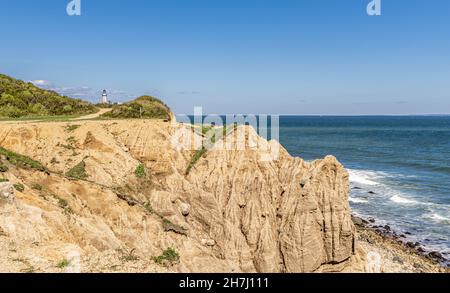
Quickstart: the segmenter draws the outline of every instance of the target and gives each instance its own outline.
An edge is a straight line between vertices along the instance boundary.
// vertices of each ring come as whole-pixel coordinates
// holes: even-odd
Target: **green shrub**
[[[9,182],[9,179],[4,178],[0,178],[0,183]]]
[[[146,172],[145,168],[143,164],[139,164],[136,168],[134,174],[135,172],[136,177],[140,179],[142,179],[146,177]]]
[[[164,104],[161,100],[150,96],[142,96],[126,104],[118,105],[113,106],[112,110],[102,115],[102,117],[109,118],[119,118],[127,119],[125,118],[150,119],[170,119],[171,115],[171,112],[168,106]]]
[[[3,173],[8,171],[10,169],[8,167],[0,162],[0,172],[2,172]]]
[[[69,205],[69,204],[66,200],[59,197],[55,195],[51,195],[58,201],[58,206],[63,209],[65,214],[73,214],[73,211]]]
[[[66,173],[66,177],[67,177],[70,179],[83,180],[87,178],[88,176],[85,169],[86,165],[84,161],[81,161],[80,163],[75,166],[70,170]]]
[[[58,268],[62,269],[67,267],[71,264],[70,263],[67,259],[63,259],[63,260],[59,262],[56,266]]]
[[[68,202],[65,200],[61,198],[58,198],[58,205],[63,208],[66,208],[68,206]]]
[[[205,147],[203,147],[199,150],[197,150],[191,160],[191,161],[188,166],[185,174],[188,175],[192,169],[195,165],[200,159],[207,151]]]
[[[41,164],[41,163],[30,158],[26,156],[15,153],[2,147],[0,147],[0,155],[1,155],[5,156],[10,163],[16,166],[21,167],[26,167],[34,169],[39,171],[48,172],[48,169]]]
[[[71,132],[72,132],[79,128],[81,126],[79,125],[69,125],[66,127],[66,131]]]
[[[178,261],[180,258],[180,256],[178,252],[174,249],[170,247],[165,250],[164,250],[160,256],[157,256],[153,258],[154,262],[158,264],[162,264],[167,263],[171,264]]]
[[[30,116],[46,116],[69,115],[77,115],[94,113],[99,110],[95,106],[88,102],[63,96],[53,91],[41,89],[30,83],[15,79],[5,75],[0,74],[0,117],[15,118]]]
[[[42,191],[43,189],[42,185],[38,184],[39,183],[35,183],[31,185],[31,188],[38,191]]]
[[[13,185],[16,190],[20,192],[23,192],[25,189],[24,185],[20,183],[15,184]]]
[[[151,214],[155,213],[154,212],[153,208],[150,202],[148,202],[144,204],[145,211],[146,210]]]
[[[73,112],[73,109],[71,105],[65,105],[63,108],[63,112],[65,113],[69,113]]]

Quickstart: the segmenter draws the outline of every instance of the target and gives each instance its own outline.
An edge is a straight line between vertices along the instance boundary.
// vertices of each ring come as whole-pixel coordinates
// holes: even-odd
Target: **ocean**
[[[372,217],[381,225],[388,225],[398,233],[407,235],[409,241],[419,241],[426,250],[436,250],[447,256],[450,254],[450,116],[377,116],[357,117],[281,116],[280,121],[280,143],[294,156],[299,156],[306,160],[316,160],[330,154],[335,156],[350,172],[350,205],[353,213],[366,218]]]

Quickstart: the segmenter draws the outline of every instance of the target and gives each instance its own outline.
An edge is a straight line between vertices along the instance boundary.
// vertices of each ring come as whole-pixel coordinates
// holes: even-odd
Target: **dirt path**
[[[101,108],[100,111],[99,111],[96,113],[84,116],[79,117],[74,119],[70,119],[75,121],[82,120],[93,119],[97,118],[106,113],[112,110],[111,108]]]
[[[106,113],[112,110],[113,109],[108,108],[108,109],[101,108],[97,113],[87,115],[75,118],[69,119],[67,119],[67,121],[76,121],[93,119],[97,118]],[[38,119],[32,120],[17,120],[11,119],[13,120],[8,120],[0,121],[0,124],[23,124],[27,123],[46,122],[51,122],[54,120],[47,120],[43,119],[43,120]],[[65,121],[66,121],[66,119],[61,119]]]

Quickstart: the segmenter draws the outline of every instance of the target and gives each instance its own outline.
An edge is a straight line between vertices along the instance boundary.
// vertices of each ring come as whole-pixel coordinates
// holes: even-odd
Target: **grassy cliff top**
[[[170,120],[171,116],[171,111],[169,107],[160,100],[154,97],[148,96],[142,96],[127,103],[113,106],[112,110],[102,115],[102,117],[109,118],[123,118],[130,119],[128,118],[149,119],[166,119]]]
[[[69,116],[76,115],[82,115],[94,113],[98,110],[95,106],[88,102],[60,95],[56,92],[42,89],[37,87],[31,83],[15,79],[6,75],[0,74],[0,117],[13,118],[19,118],[33,116],[60,116],[65,115]]]

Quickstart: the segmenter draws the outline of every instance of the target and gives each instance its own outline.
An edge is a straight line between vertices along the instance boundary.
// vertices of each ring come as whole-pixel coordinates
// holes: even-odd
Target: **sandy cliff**
[[[239,151],[232,141],[237,137],[232,133],[226,138],[232,149],[213,148],[204,154],[187,175],[186,170],[195,152],[176,148],[172,144],[175,133],[192,134],[192,130],[185,125],[143,120],[123,121],[80,121],[69,123],[0,124],[0,147],[29,157],[43,164],[50,171],[44,172],[16,163],[5,155],[0,159],[9,169],[0,175],[10,181],[1,184],[0,211],[0,271],[71,271],[186,272],[300,272],[352,270],[365,271],[364,253],[357,248],[357,234],[351,219],[348,202],[348,174],[341,164],[332,156],[311,163],[292,157],[276,142],[266,142],[250,128],[245,129],[245,149]],[[271,150],[279,147],[279,155],[271,158],[257,147],[262,145]],[[164,253],[169,247],[178,254],[173,258]],[[146,171],[137,175],[136,169],[141,163]]]

